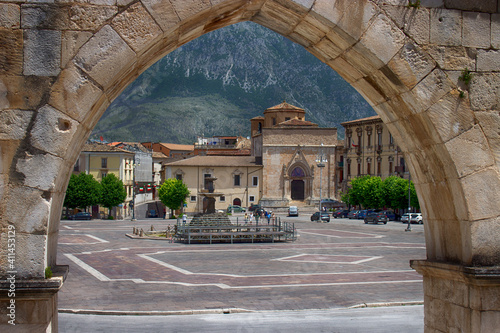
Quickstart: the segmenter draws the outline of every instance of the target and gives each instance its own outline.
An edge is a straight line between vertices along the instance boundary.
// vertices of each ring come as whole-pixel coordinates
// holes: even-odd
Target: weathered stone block
[[[25,158],[17,160],[16,170],[24,175],[24,185],[35,188],[47,191],[53,191],[55,184],[55,180],[58,176],[60,168],[63,163],[62,159],[49,154],[39,155],[30,155],[26,154]]]
[[[298,35],[304,42],[300,43],[306,47],[312,44],[316,44],[325,36],[325,32],[317,28],[306,21],[302,20],[295,28],[292,34],[291,33],[292,38],[297,38],[294,36]]]
[[[460,11],[456,10],[432,9],[430,13],[430,42],[439,45],[458,46],[462,44],[462,19]]]
[[[102,93],[102,91],[97,87],[73,65],[62,72],[55,84],[54,84],[49,102],[54,107],[71,117],[81,122],[94,104],[99,98]]]
[[[180,20],[174,9],[174,8],[169,0],[143,0],[142,2],[148,10],[158,23],[164,32],[166,32],[175,27]]]
[[[429,54],[439,65],[441,69],[448,70],[452,70],[461,71],[467,68],[470,70],[474,70],[476,67],[476,62],[477,50],[458,46],[454,47],[431,45],[426,45],[428,46],[423,46],[423,50],[429,53]]]
[[[463,186],[463,190],[469,213],[469,218],[472,220],[477,220],[495,218],[500,215],[500,202],[497,198],[496,191],[491,191],[490,188],[499,188],[500,182],[496,168],[489,168],[464,177],[461,181]]]
[[[77,128],[78,123],[63,113],[55,109],[48,105],[46,105],[39,109],[31,132],[31,141],[34,147],[50,153],[60,157],[64,157],[66,150],[70,148],[68,145]]]
[[[463,45],[468,47],[485,48],[489,48],[491,43],[490,40],[490,14],[485,13],[471,12],[463,12],[463,29],[462,34]]]
[[[74,59],[74,63],[85,71],[100,84],[106,88],[111,84],[117,75],[125,69],[132,63],[135,57],[135,53],[108,24],[93,36],[80,50]]]
[[[210,0],[170,0],[175,11],[180,19],[183,20],[193,16],[202,12],[210,9],[211,5]]]
[[[25,33],[24,58],[24,66],[23,73],[26,75],[49,76],[54,76],[58,75],[60,71],[61,55],[61,32],[52,30],[27,30]]]
[[[416,45],[408,41],[401,49],[398,55],[393,58],[388,64],[388,66],[394,73],[408,88],[412,88],[433,70],[435,66],[435,62],[429,55]]]
[[[32,119],[34,113],[32,111],[10,110],[4,110],[0,112],[0,140],[22,140],[26,135],[26,131]]]
[[[496,49],[500,49],[500,14],[492,14],[491,17],[491,46]]]
[[[500,242],[498,241],[500,238],[500,218],[487,219],[489,220],[474,221],[470,222],[471,226],[472,260],[472,265],[477,266],[496,266],[500,261]],[[481,302],[479,297],[471,292],[471,306],[476,309],[493,310],[500,311],[500,296],[497,295],[495,303],[491,297],[483,297],[490,302],[487,304]]]
[[[494,160],[492,156],[486,139],[481,129],[476,125],[470,130],[460,135],[446,143],[446,146],[451,157],[454,160],[458,175],[461,177],[468,175],[474,172],[491,166],[494,164]],[[471,154],[471,150],[475,153]]]
[[[39,217],[40,212],[34,212],[35,216],[32,217],[28,215],[33,213],[32,208],[41,208],[36,205],[32,206],[27,205],[25,201],[21,201],[17,207],[17,213],[16,218],[26,218],[26,221],[20,221],[16,220],[14,224],[16,228],[16,272],[17,270],[16,278],[20,279],[39,278],[44,278],[45,262],[45,250],[46,236],[42,234],[31,234],[22,232],[21,229],[26,225],[31,224],[25,222],[37,223],[34,219]],[[0,234],[0,276],[5,276],[7,269],[7,252],[6,254],[8,236],[5,231]],[[18,216],[22,213],[26,216]],[[19,224],[18,230],[18,222],[23,224]]]
[[[69,12],[69,20],[68,29],[73,30],[86,30],[93,31],[99,29],[106,21],[115,16],[118,10],[116,6],[79,6],[75,5],[70,7]]]
[[[0,6],[0,27],[12,29],[19,28],[20,26],[20,6],[13,4],[5,4],[1,3]]]
[[[439,69],[436,69],[413,88],[412,93],[419,105],[413,106],[418,110],[425,111],[432,105],[439,101],[442,97],[449,93],[453,90],[453,86],[451,82],[445,73]]]
[[[67,63],[73,58],[81,46],[85,44],[92,36],[92,32],[70,31],[64,31],[62,35],[62,45],[61,66],[62,68],[66,67]]]
[[[274,2],[266,2],[262,7],[258,15],[253,18],[253,21],[267,27],[272,30],[277,32],[285,36],[291,33],[294,27],[298,25],[301,20],[301,17],[306,13],[298,13],[291,9],[282,6]]]
[[[358,1],[354,2],[349,0],[342,0],[340,1],[336,1],[334,5],[338,12],[342,13],[340,20],[338,20],[337,26],[347,34],[356,40],[360,39],[368,28],[371,27],[373,20],[378,16],[380,9],[371,2],[366,0]],[[379,27],[375,27],[376,30]]]
[[[471,106],[473,110],[483,110],[500,109],[500,75],[496,74],[487,74],[473,73],[472,81],[471,81],[469,90],[470,94]]]
[[[497,0],[483,0],[479,1],[461,0],[444,0],[445,6],[448,8],[458,9],[462,10],[471,11],[482,12],[493,13],[497,12]]]
[[[410,8],[406,6],[383,6],[384,10],[400,29],[404,30],[417,44],[428,44],[430,36],[430,13],[428,8]]]
[[[466,100],[459,98],[458,94],[450,94],[445,96],[435,104],[429,108],[428,113],[429,118],[439,135],[442,142],[447,142],[450,140],[471,129],[474,123],[474,114]]]
[[[17,75],[22,73],[23,63],[23,30],[11,30],[0,28],[0,45],[3,45],[0,49],[0,74]]]
[[[378,58],[382,63],[387,64],[399,51],[403,47],[405,40],[405,34],[383,15],[379,15],[365,33],[363,37],[361,38],[359,43],[363,44],[370,52]]]
[[[318,54],[320,58],[321,59],[325,59],[325,61],[327,61],[335,58],[339,56],[343,50],[341,49],[332,41],[329,38],[325,37],[319,42],[311,47],[310,49],[312,49],[314,53],[312,54]]]
[[[337,25],[343,13],[340,9],[336,7],[335,3],[329,0],[316,0],[313,6],[312,11],[313,16],[322,21],[329,26],[333,27],[333,26]]]
[[[0,79],[0,107],[4,108],[21,109],[35,109],[40,104],[41,100],[45,97],[53,79],[48,77],[26,76],[2,76]]]
[[[131,6],[125,11],[116,16],[113,20],[111,25],[136,52],[140,51],[144,46],[159,36],[162,32],[160,28],[149,14],[140,3],[138,3]]]
[[[341,56],[336,58],[326,63],[347,81],[347,82],[352,83],[362,78],[364,73],[362,73],[346,61]]]
[[[69,19],[67,10],[62,10],[62,7],[58,5],[42,3],[30,3],[22,6],[21,11],[21,20],[23,29],[49,29],[51,30],[64,29],[68,28]]]
[[[477,70],[486,72],[490,71],[499,72],[500,70],[500,50],[479,50],[477,57]]]

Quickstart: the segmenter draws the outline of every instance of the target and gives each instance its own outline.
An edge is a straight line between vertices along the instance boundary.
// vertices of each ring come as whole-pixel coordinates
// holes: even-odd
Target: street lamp
[[[411,177],[410,173],[408,173],[409,177],[409,181],[408,198],[408,225],[405,231],[411,231],[411,223],[410,219],[411,215],[410,213],[411,207],[410,199],[411,181]]]
[[[132,221],[136,221],[135,214],[136,204],[135,206],[136,192],[136,180],[135,182],[136,176],[135,178],[136,172],[136,166],[139,165],[140,165],[140,160],[138,157],[137,159],[134,153],[134,161],[132,166],[133,168],[133,196],[132,215]]]
[[[323,153],[323,143],[321,143],[321,148],[316,160],[317,165],[320,170],[320,187],[319,206],[319,210],[321,213],[321,206],[322,188],[322,170],[325,166],[325,162],[326,164],[328,162],[326,158]]]

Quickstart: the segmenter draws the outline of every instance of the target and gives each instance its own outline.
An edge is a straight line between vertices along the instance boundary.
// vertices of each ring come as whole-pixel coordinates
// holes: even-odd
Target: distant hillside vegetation
[[[340,122],[375,115],[374,111],[354,89],[332,70],[300,46],[277,34],[254,23],[244,22],[209,33],[181,47],[154,64],[137,79],[112,103],[91,134],[93,138],[103,137],[110,141],[155,141],[192,144],[197,136],[228,135],[248,136],[250,132],[250,119],[263,113],[266,108],[279,104],[284,100],[307,111],[306,119],[318,123],[320,127],[336,127],[343,133]]]

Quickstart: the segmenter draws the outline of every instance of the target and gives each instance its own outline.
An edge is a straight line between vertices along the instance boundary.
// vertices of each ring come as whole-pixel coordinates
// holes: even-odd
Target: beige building
[[[340,177],[342,185],[342,191],[346,191],[349,183],[351,179],[365,175],[378,176],[384,179],[392,175],[396,175],[408,178],[408,170],[405,165],[404,157],[400,149],[395,142],[391,134],[378,115],[346,122],[341,124],[345,129],[345,147],[343,156],[341,156],[341,162],[343,165],[343,171]]]
[[[261,197],[262,189],[262,166],[255,163],[255,158],[251,156],[197,156],[165,164],[165,178],[176,178],[182,180],[188,188],[190,192],[185,209],[186,212],[190,213],[205,212],[211,201],[214,206],[215,210],[226,210],[229,205],[237,205],[245,207],[258,203]]]
[[[339,149],[336,128],[319,128],[317,124],[305,120],[305,110],[284,102],[280,104],[265,110],[264,117],[256,117],[251,120],[252,155],[263,167],[263,180],[261,206],[277,209],[284,208],[292,204],[318,205],[320,197],[336,199],[339,185],[337,174]]]

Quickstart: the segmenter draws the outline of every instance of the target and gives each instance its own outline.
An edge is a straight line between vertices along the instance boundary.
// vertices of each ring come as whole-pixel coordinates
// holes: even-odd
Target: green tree
[[[380,208],[385,206],[385,202],[384,197],[382,190],[382,181],[380,177],[364,177],[362,184],[362,192],[361,203],[363,208],[372,209]]]
[[[350,187],[348,194],[347,192],[348,198],[348,202],[354,206],[363,204],[362,203],[362,202],[364,194],[364,184],[369,177],[370,179],[370,176],[364,176],[360,177],[357,177],[351,180],[351,189]]]
[[[158,192],[160,200],[166,207],[170,208],[172,212],[180,208],[185,202],[186,198],[190,193],[187,187],[181,180],[170,178],[165,181],[161,186]]]
[[[81,173],[77,175],[72,174],[69,181],[64,201],[64,206],[72,209],[77,208],[86,209],[86,207],[99,204],[101,195],[101,185],[91,174]]]
[[[413,207],[417,209],[418,210],[420,210],[420,206],[419,203],[418,198],[415,187],[413,182],[411,182],[410,187],[410,201],[411,207]]]
[[[386,206],[395,209],[406,209],[408,206],[408,180],[404,179],[397,176],[390,176],[384,180],[382,186],[386,204]]]
[[[116,206],[117,206],[125,201],[127,194],[122,181],[118,178],[112,173],[110,173],[104,177],[101,181],[102,194],[100,204],[109,209],[109,216],[111,216],[111,209]]]

